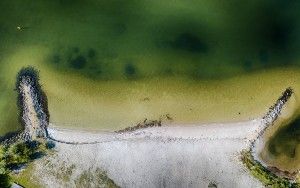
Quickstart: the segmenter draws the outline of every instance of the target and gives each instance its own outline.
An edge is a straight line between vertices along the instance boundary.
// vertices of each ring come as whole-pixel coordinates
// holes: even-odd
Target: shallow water
[[[300,121],[299,117],[294,120],[288,123],[287,125],[283,124],[283,126],[268,140],[266,149],[268,150],[269,154],[267,157],[268,162],[274,165],[281,167],[281,168],[293,171],[299,170],[300,166],[300,131]]]
[[[271,140],[271,144],[269,145],[269,149],[272,154],[276,156],[281,154],[284,153],[287,157],[291,158],[295,158],[297,153],[296,152],[297,146],[299,145],[300,141],[300,119],[298,119],[294,121],[294,122],[287,126],[281,129]]]
[[[297,92],[300,75],[299,67],[300,31],[300,3],[296,1],[260,1],[242,2],[238,0],[222,1],[215,0],[189,1],[180,0],[163,2],[158,0],[144,1],[60,0],[35,1],[31,0],[0,0],[0,135],[20,128],[17,120],[16,95],[14,90],[15,75],[22,66],[33,65],[41,71],[41,81],[49,99],[50,121],[59,126],[73,127],[89,129],[114,130],[133,125],[145,118],[156,119],[163,115],[169,114],[176,123],[194,123],[248,120],[261,116],[287,86],[292,86]],[[278,141],[273,143],[280,148]]]

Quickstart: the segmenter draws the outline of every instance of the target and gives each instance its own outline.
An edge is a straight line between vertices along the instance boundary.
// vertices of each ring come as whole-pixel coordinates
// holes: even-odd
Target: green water
[[[47,85],[49,79],[61,75],[77,75],[76,79],[86,79],[92,81],[127,81],[132,82],[154,78],[185,77],[194,81],[213,80],[223,79],[260,70],[267,70],[276,67],[297,67],[300,63],[300,11],[300,2],[281,0],[250,1],[230,0],[226,1],[214,0],[177,0],[169,1],[153,0],[149,1],[137,0],[120,1],[114,0],[107,1],[101,0],[0,0],[0,134],[18,129],[17,112],[15,103],[16,95],[14,88],[15,73],[23,66],[33,65],[40,69],[42,74],[46,75],[44,81]],[[277,148],[271,150],[276,153],[284,152],[292,158],[293,148],[300,142],[296,135],[280,146],[281,137],[284,141],[291,133],[286,129],[282,133],[278,133],[272,147]],[[55,95],[52,89],[45,88],[49,95]],[[299,128],[298,124],[292,126],[297,132]],[[59,104],[58,96],[55,104]],[[84,92],[78,90],[69,92]]]
[[[278,133],[273,137],[272,137],[270,141],[271,143],[268,148],[273,155],[277,156],[283,154],[289,157],[290,158],[295,158],[298,153],[296,153],[297,147],[298,145],[299,147],[300,139],[300,119],[298,119],[294,121],[294,122],[278,131]]]
[[[300,152],[299,154],[300,148],[300,119],[298,116],[298,118],[289,124],[280,129],[272,136],[268,142],[267,147],[268,150],[273,157],[270,159],[274,162],[272,163],[278,164],[288,169],[299,169],[300,165],[299,160],[300,162]]]
[[[294,1],[253,1],[249,2],[233,1],[185,1],[181,0],[173,1],[109,1],[93,0],[85,1],[75,0],[71,1],[67,0],[36,1],[28,0],[2,0],[0,4],[1,11],[0,26],[0,33],[1,47],[13,49],[17,46],[41,45],[49,49],[50,53],[44,63],[59,71],[71,70],[93,79],[135,79],[159,75],[182,74],[201,79],[220,78],[258,69],[282,65],[297,64],[299,56],[299,21],[300,15],[297,10],[300,4]]]

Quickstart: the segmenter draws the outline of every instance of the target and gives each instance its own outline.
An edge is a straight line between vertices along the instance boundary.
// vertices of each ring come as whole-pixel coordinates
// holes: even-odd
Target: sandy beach
[[[255,137],[262,124],[261,120],[252,120],[247,122],[231,123],[181,126],[177,125],[148,128],[139,130],[132,132],[120,134],[103,132],[97,133],[70,130],[57,128],[52,125],[49,131],[50,136],[56,140],[56,151],[53,155],[49,155],[35,162],[34,177],[38,177],[38,181],[47,187],[75,187],[75,180],[85,171],[94,171],[99,168],[107,172],[107,175],[118,185],[122,187],[207,187],[210,183],[214,183],[219,187],[262,187],[262,184],[251,176],[239,159],[239,154],[243,149],[247,149],[250,143],[249,141]],[[64,169],[68,171],[68,181],[58,178],[55,172]],[[96,187],[92,180],[90,187]]]

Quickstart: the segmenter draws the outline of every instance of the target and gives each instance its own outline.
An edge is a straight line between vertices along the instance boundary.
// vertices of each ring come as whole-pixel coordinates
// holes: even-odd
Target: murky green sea
[[[297,145],[300,141],[300,119],[298,119],[290,125],[285,127],[280,130],[278,134],[276,134],[273,138],[272,137],[273,141],[271,145],[269,145],[269,150],[275,155],[280,155],[281,153],[285,153],[288,157],[293,158],[295,157],[297,153],[296,154]],[[279,143],[283,141],[284,141],[284,145]]]
[[[255,118],[267,109],[287,85],[297,86],[300,61],[300,2],[283,0],[254,0],[250,1],[232,0],[223,1],[219,0],[175,0],[169,1],[153,0],[149,1],[139,0],[39,0],[0,0],[0,134],[4,134],[18,129],[14,82],[16,72],[23,66],[32,65],[40,69],[43,86],[49,98],[49,105],[52,122],[80,127],[86,122],[94,129],[108,129],[121,128],[117,124],[124,123],[124,127],[147,115],[155,117],[161,113],[169,113],[166,109],[170,108],[171,114],[181,122],[189,121],[195,122],[198,116],[200,121],[225,121]],[[292,158],[300,155],[295,148],[299,147],[299,122],[277,134],[270,148],[277,155],[286,155]],[[293,70],[284,72],[273,83],[273,79],[281,69]],[[150,106],[142,105],[140,101],[155,101]],[[102,111],[92,104],[104,105],[106,109]],[[193,106],[202,99],[204,105],[199,107]],[[257,71],[259,76],[253,76],[255,83],[251,81],[252,77],[243,75],[254,75]],[[101,86],[106,88],[107,93],[102,93]],[[191,87],[195,89],[191,92],[185,92]],[[136,95],[141,97],[135,104]],[[198,108],[199,114],[191,111]],[[90,113],[99,109],[99,114]],[[104,123],[97,122],[96,116]],[[270,88],[266,92],[263,87]],[[290,78],[287,82],[284,76]],[[115,116],[121,117],[117,121]],[[239,90],[241,95],[235,93]],[[89,106],[94,108],[86,110]],[[123,109],[118,107],[124,105]],[[278,70],[270,73],[274,69]]]

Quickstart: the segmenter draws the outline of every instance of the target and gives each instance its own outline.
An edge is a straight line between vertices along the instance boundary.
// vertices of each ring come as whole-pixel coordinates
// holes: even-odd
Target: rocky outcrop
[[[21,123],[24,127],[24,138],[27,140],[33,140],[37,138],[45,138],[48,136],[47,129],[49,122],[49,116],[47,99],[45,93],[43,92],[39,83],[39,78],[38,71],[32,67],[28,67],[20,70],[17,76],[16,87],[18,94],[18,105],[20,113],[19,114]]]

